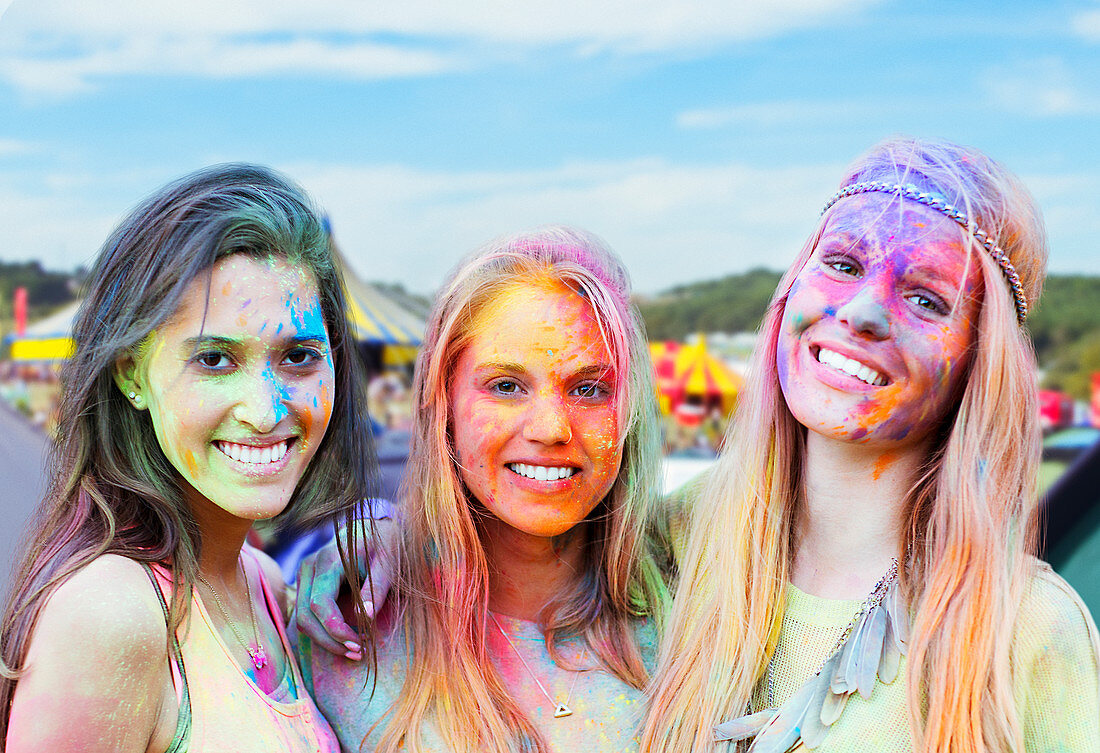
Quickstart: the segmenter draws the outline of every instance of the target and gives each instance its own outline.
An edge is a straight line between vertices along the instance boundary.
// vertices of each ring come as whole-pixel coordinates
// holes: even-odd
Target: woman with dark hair
[[[264,167],[221,164],[168,184],[137,207],[110,236],[97,258],[75,327],[76,352],[64,369],[58,442],[51,458],[49,484],[3,615],[0,733],[8,751],[336,751],[336,739],[309,699],[283,630],[284,587],[278,570],[265,556],[243,544],[252,521],[277,517],[297,526],[345,517],[344,546],[355,549],[357,506],[369,493],[373,458],[357,366],[345,317],[342,282],[322,223],[301,189]]]

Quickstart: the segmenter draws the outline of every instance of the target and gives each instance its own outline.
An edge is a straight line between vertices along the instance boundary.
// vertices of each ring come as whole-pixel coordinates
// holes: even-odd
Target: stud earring
[[[133,400],[136,398],[136,394],[134,391],[130,391],[128,394],[129,399]]]

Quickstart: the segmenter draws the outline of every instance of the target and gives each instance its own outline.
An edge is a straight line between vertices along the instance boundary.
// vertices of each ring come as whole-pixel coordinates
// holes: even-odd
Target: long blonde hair
[[[912,553],[901,579],[915,618],[908,653],[908,697],[912,733],[918,751],[969,753],[987,750],[1022,751],[1022,733],[1014,702],[1009,647],[1021,595],[1034,568],[1037,463],[1040,443],[1035,358],[1027,333],[1017,324],[1013,301],[1001,271],[981,248],[966,240],[981,269],[985,288],[971,364],[959,402],[945,419],[907,502],[903,548]],[[641,749],[674,753],[713,749],[712,726],[743,713],[777,642],[791,557],[794,514],[802,499],[801,475],[806,433],[784,403],[775,369],[776,345],[785,304],[793,281],[816,248],[824,218],[778,286],[760,331],[759,347],[722,455],[695,505],[679,588],[661,651]],[[855,162],[840,186],[875,179],[914,185],[940,194],[965,211],[971,221],[995,238],[1017,268],[1029,304],[1040,296],[1047,253],[1044,228],[1037,204],[1016,177],[978,151],[944,142],[899,138],[880,143]]]
[[[449,388],[456,362],[474,334],[470,329],[479,312],[501,292],[522,281],[555,280],[574,288],[591,306],[616,370],[623,460],[615,483],[585,523],[590,527],[584,572],[576,587],[544,607],[540,619],[551,655],[557,662],[557,639],[579,634],[611,674],[640,689],[648,678],[635,637],[636,619],[649,615],[659,622],[669,601],[661,565],[647,536],[658,494],[659,447],[651,366],[640,320],[629,300],[629,282],[621,261],[594,236],[569,228],[550,227],[491,242],[462,261],[440,291],[431,314],[417,364],[414,388],[415,419],[407,480],[402,493],[404,520],[397,597],[409,662],[403,688],[387,718],[378,751],[420,750],[419,729],[432,718],[451,751],[547,750],[536,728],[508,694],[486,648],[490,569],[478,514],[459,477],[450,432]]]

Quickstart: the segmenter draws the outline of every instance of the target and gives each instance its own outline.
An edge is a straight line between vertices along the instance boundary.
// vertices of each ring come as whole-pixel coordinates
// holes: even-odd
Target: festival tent
[[[672,410],[676,410],[683,403],[708,407],[718,406],[726,416],[733,410],[737,396],[743,383],[743,378],[733,371],[720,360],[707,351],[705,337],[699,336],[696,342],[678,347],[672,358],[672,378],[666,382],[666,390]]]
[[[22,363],[35,362],[41,363],[62,361],[73,355],[74,343],[71,336],[72,324],[81,302],[78,300],[64,307],[53,314],[27,326],[23,336],[9,335],[5,340],[10,346],[9,358],[13,361]]]

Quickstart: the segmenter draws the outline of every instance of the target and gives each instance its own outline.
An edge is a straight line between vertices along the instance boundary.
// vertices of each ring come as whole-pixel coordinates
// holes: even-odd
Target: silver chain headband
[[[852,184],[844,187],[831,197],[822,210],[822,216],[840,199],[863,193],[880,192],[900,196],[922,204],[937,210],[966,230],[970,231],[970,224],[967,215],[936,194],[922,191],[912,185],[893,184],[882,181],[871,181]],[[1014,299],[1018,322],[1022,327],[1028,312],[1028,306],[1018,274],[1004,251],[981,228],[973,227],[972,236],[987,252],[1000,268],[1009,284]]]

